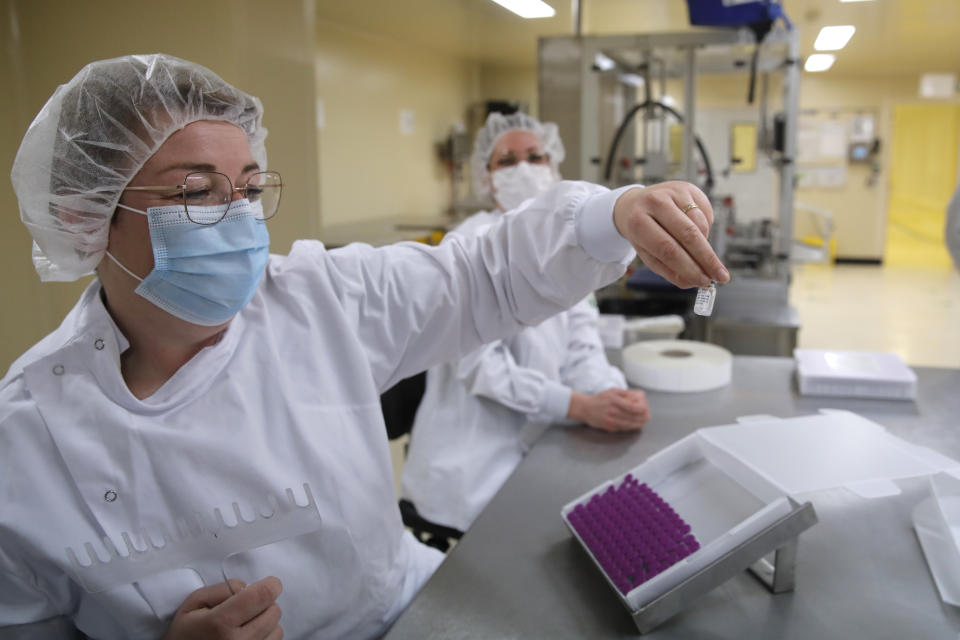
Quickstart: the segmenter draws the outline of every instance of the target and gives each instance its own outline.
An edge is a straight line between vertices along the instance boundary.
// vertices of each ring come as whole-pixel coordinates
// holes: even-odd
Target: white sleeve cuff
[[[560,420],[567,417],[572,394],[572,390],[567,386],[548,380],[544,386],[541,407],[541,414],[548,416],[554,420]]]
[[[643,188],[638,185],[629,185],[614,190],[595,194],[586,199],[577,213],[576,222],[576,231],[579,244],[589,256],[601,262],[627,264],[634,259],[635,253],[631,245],[616,229],[613,218],[614,207],[617,200],[623,193],[634,188]]]

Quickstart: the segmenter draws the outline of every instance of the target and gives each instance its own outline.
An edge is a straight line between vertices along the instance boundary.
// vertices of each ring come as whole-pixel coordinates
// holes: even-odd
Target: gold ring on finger
[[[695,202],[691,202],[691,203],[687,205],[682,208],[682,212],[685,213],[692,209],[696,208],[700,208],[699,207]]]

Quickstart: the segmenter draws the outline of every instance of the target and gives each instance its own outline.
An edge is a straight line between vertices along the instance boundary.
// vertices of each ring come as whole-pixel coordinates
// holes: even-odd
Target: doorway
[[[892,147],[891,151],[890,184],[885,261],[886,265],[924,268],[951,269],[952,264],[944,243],[945,210],[956,186],[958,162],[958,139],[960,135],[960,104],[905,104],[894,107]]]

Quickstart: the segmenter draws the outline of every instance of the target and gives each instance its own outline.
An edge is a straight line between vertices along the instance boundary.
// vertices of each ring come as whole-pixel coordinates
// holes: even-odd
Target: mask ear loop
[[[106,249],[105,253],[108,258],[129,275],[141,283],[144,278],[139,277],[121,263]],[[117,208],[121,208],[125,210],[146,216],[150,215],[145,211],[132,208],[123,204],[117,203]]]
[[[116,204],[117,208],[121,208],[125,210],[143,215],[148,217],[148,213],[145,211],[137,209],[118,203]]]
[[[142,282],[144,278],[139,277],[126,267],[117,260],[109,251],[105,251],[105,253],[110,260],[112,261],[125,272],[132,277],[138,281]]]

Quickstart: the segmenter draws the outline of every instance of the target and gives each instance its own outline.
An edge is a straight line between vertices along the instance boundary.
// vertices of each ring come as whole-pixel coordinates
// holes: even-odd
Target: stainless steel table
[[[801,397],[796,390],[792,358],[735,357],[733,383],[724,389],[696,394],[649,393],[653,416],[642,434],[608,434],[584,428],[552,429],[540,440],[385,638],[618,638],[638,636],[629,614],[560,520],[562,505],[698,428],[730,423],[742,415],[767,414],[782,417],[813,414],[822,406],[852,410],[884,426],[897,435],[960,460],[960,369],[919,368],[919,397],[915,402]],[[744,572],[703,597],[646,636],[650,638],[767,638],[771,639],[882,638],[957,638],[960,631],[960,610],[942,604],[911,525],[912,508],[926,495],[926,480],[901,482],[902,495],[869,501],[840,490],[817,493],[813,499],[820,522],[800,536],[796,592],[772,596],[755,578]]]

